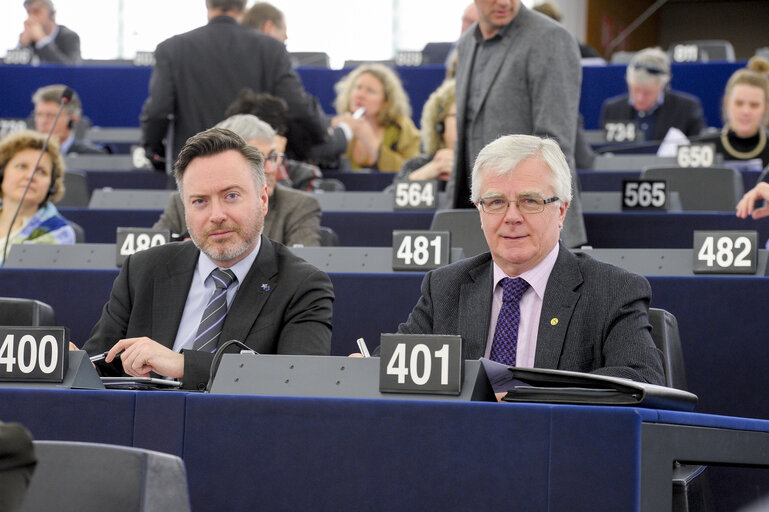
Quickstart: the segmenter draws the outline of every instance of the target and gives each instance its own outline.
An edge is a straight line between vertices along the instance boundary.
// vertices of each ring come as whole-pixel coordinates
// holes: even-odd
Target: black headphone
[[[67,128],[71,130],[74,126],[74,120],[70,118],[67,124]]]
[[[442,135],[445,131],[445,125],[444,121],[437,121],[435,124],[434,128],[436,133],[440,135]],[[441,105],[439,105],[436,113],[439,118],[442,114],[444,109]]]

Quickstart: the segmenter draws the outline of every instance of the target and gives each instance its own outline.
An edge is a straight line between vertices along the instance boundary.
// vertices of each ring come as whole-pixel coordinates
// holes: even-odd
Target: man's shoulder
[[[626,93],[610,97],[604,100],[602,108],[605,109],[618,108],[624,106],[629,106],[629,95]]]
[[[73,30],[63,25],[57,24],[59,31],[57,38],[78,38],[79,40],[79,35]]]
[[[701,105],[701,101],[699,97],[695,95],[686,92],[673,90],[665,91],[665,100],[666,104],[669,100],[672,104],[689,105]]]
[[[279,198],[281,202],[290,203],[293,205],[298,205],[310,207],[320,207],[317,198],[311,193],[295,189],[278,184],[275,188],[275,193]]]
[[[491,255],[488,251],[479,255],[469,257],[434,270],[430,271],[431,279],[438,282],[447,281],[454,281],[469,278],[476,272],[488,267],[491,261]]]

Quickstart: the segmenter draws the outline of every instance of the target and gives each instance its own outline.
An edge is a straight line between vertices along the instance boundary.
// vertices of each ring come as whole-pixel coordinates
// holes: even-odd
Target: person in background
[[[47,135],[53,126],[52,138],[58,142],[63,155],[86,154],[103,154],[107,152],[105,149],[86,140],[77,138],[76,133],[77,124],[82,121],[82,103],[78,94],[74,90],[70,100],[64,107],[55,125],[53,123],[60,108],[62,95],[67,87],[61,83],[38,88],[32,96],[34,124],[35,130],[43,135]]]
[[[478,21],[478,12],[477,7],[473,1],[464,9],[461,19],[461,25],[460,36],[466,32],[472,25]],[[450,52],[448,54],[446,60],[446,73],[445,78],[447,79],[455,77],[458,54],[457,56],[456,46],[458,41],[455,41]]]
[[[626,75],[628,93],[606,99],[603,103],[600,118],[600,125],[613,121],[636,121],[639,129],[644,136],[644,140],[663,140],[670,128],[677,128],[687,136],[697,136],[707,127],[702,106],[698,97],[686,93],[675,91],[669,88],[671,76],[670,60],[667,54],[659,48],[647,48],[635,54],[627,66]]]
[[[539,12],[549,17],[559,23],[562,23],[563,13],[561,9],[554,2],[546,1],[533,6],[532,10]],[[589,45],[578,41],[581,58],[601,58],[600,54],[593,48]]]
[[[311,142],[322,142],[326,134],[313,102],[305,91],[300,79],[292,67],[285,46],[280,42],[238,22],[245,12],[246,0],[206,0],[208,24],[160,42],[155,51],[155,62],[149,84],[149,93],[141,112],[142,144],[149,159],[158,170],[166,169],[164,140],[171,122],[174,128],[171,154],[174,158],[187,139],[221,121],[227,108],[235,99],[241,89],[248,87],[258,92],[268,92],[284,98],[289,106],[289,119],[302,126]]]
[[[769,145],[767,145],[767,132],[766,127],[769,120],[769,61],[762,57],[755,57],[750,59],[746,67],[735,71],[728,80],[725,89],[722,108],[723,126],[721,132],[698,138],[699,142],[713,142],[716,146],[716,152],[722,154],[725,160],[743,160],[760,159],[763,167],[769,166]]]
[[[19,38],[19,47],[28,48],[34,53],[34,58],[40,62],[47,63],[75,64],[80,62],[81,58],[80,45],[80,39],[77,33],[63,25],[58,25],[55,20],[56,10],[52,0],[24,0],[24,7],[27,11],[28,17],[24,24],[24,29]]]
[[[37,167],[35,167],[46,140],[45,136],[30,130],[23,130],[7,136],[0,141],[0,248],[0,264],[1,266],[11,245],[22,243],[37,243],[60,244],[75,243],[75,231],[53,204],[64,196],[64,163],[57,144],[54,140],[49,142]],[[26,196],[23,192],[30,182]]]
[[[551,137],[556,140],[564,153],[572,171],[572,188],[574,192],[561,235],[567,247],[578,247],[588,241],[583,217],[574,157],[582,74],[576,40],[564,27],[529,9],[519,0],[475,0],[480,20],[462,35],[458,44],[458,63],[456,77],[457,126],[458,134],[455,155],[455,168],[447,188],[450,204],[455,208],[471,208],[469,184],[469,176],[477,155],[484,146],[504,134],[526,134]]]
[[[284,43],[287,41],[287,26],[284,13],[272,5],[266,2],[257,2],[250,8],[245,13],[241,21],[243,25],[250,26]]]
[[[288,107],[283,99],[268,93],[257,94],[253,90],[246,88],[241,91],[236,99],[225,112],[228,117],[238,114],[251,114],[270,125],[275,131],[275,148],[278,153],[286,153],[288,124]],[[300,190],[311,191],[317,188],[318,180],[323,176],[318,166],[287,157],[277,170],[276,179],[282,185]]]
[[[356,68],[340,80],[335,86],[336,93],[335,106],[338,115],[332,120],[332,125],[344,123],[351,127],[353,136],[348,146],[346,155],[353,170],[368,168],[386,172],[398,172],[406,160],[419,154],[419,133],[410,117],[411,111],[409,100],[395,71],[381,64],[364,64]]]
[[[265,156],[264,173],[269,201],[269,207],[264,218],[263,234],[274,241],[287,245],[320,246],[320,224],[321,210],[317,199],[310,194],[276,184],[276,172],[282,163],[283,154],[276,151],[274,130],[265,122],[250,114],[236,114],[219,123],[216,127],[230,130],[244,139],[248,145],[256,148]],[[153,227],[157,229],[168,229],[173,233],[187,236],[188,228],[185,218],[185,209],[180,194],[172,194],[167,207]]]
[[[421,126],[422,154],[406,161],[395,179],[407,177],[411,180],[427,180],[438,179],[446,182],[451,175],[454,163],[454,148],[457,136],[456,123],[455,84],[454,79],[448,79],[441,84],[429,97],[425,103],[422,111]]]

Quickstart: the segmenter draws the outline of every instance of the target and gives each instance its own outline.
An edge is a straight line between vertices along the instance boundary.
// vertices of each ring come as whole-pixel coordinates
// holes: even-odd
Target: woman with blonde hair
[[[430,95],[422,110],[421,125],[422,154],[406,161],[396,178],[403,178],[407,177],[412,180],[425,180],[438,179],[447,181],[451,175],[454,163],[454,147],[457,139],[455,93],[455,79],[447,79]]]
[[[75,243],[75,231],[53,204],[65,195],[63,180],[64,164],[57,142],[51,140],[46,147],[45,136],[33,131],[25,130],[7,136],[0,141],[0,238],[0,265],[2,265],[10,246],[17,243],[47,243],[52,244]],[[45,150],[40,158],[41,151],[45,146]]]
[[[740,69],[733,73],[726,84],[722,108],[724,125],[721,132],[699,140],[703,142],[715,142],[717,152],[722,154],[725,160],[748,160],[758,158],[762,160],[762,167],[769,165],[769,148],[766,128],[769,117],[769,60],[755,56],[749,60],[746,68]]]
[[[332,122],[333,125],[348,126],[352,132],[345,156],[349,159],[351,168],[355,170],[364,168],[375,169],[386,172],[398,172],[406,160],[419,154],[419,134],[411,118],[411,109],[409,100],[395,71],[381,64],[364,64],[355,69],[339,81],[335,86],[337,94],[335,105],[338,114]]]

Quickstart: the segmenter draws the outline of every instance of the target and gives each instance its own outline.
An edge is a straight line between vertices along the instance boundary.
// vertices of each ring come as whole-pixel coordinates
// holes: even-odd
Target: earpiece
[[[445,123],[442,121],[440,121],[435,124],[435,132],[440,135],[444,134],[445,128]]]
[[[70,118],[67,124],[67,128],[71,130],[74,126],[74,120]]]

